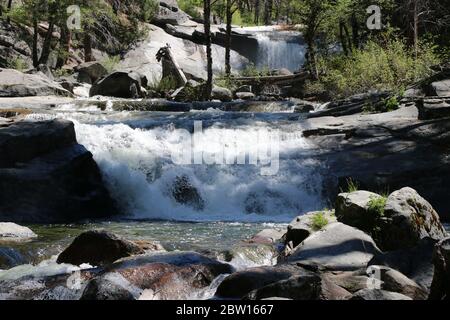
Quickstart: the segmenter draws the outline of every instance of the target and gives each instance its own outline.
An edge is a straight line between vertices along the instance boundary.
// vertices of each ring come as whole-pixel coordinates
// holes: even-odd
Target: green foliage
[[[185,12],[191,16],[195,19],[202,19],[202,17],[200,13],[202,11],[200,11],[203,7],[203,1],[201,0],[178,0],[178,4],[180,9]]]
[[[342,54],[328,56],[320,58],[318,62],[319,69],[323,75],[320,79],[320,83],[323,89],[329,92],[330,96],[341,98],[347,97],[358,93],[362,93],[371,90],[389,90],[396,91],[422,78],[432,74],[430,67],[439,63],[439,60],[433,51],[433,46],[426,43],[422,43],[416,60],[412,50],[407,47],[404,42],[398,39],[394,39],[383,42],[373,41],[369,41],[363,49],[355,50],[351,56],[346,56]],[[387,102],[387,109],[393,109],[397,103],[393,99]],[[309,93],[313,93],[317,91],[317,87],[312,87],[310,85],[305,89]]]
[[[23,71],[30,67],[29,66],[27,62],[23,59],[19,57],[15,57],[17,58],[13,58],[10,62],[9,60],[8,66],[9,68],[18,70],[19,71]]]
[[[257,68],[253,63],[249,63],[242,71],[241,69],[240,75],[244,77],[257,77],[266,76],[270,75],[270,71],[268,67],[264,67],[261,69]]]
[[[359,184],[351,178],[347,178],[346,181],[347,185],[347,189],[346,192],[351,193],[359,190]]]
[[[109,56],[102,61],[101,63],[109,73],[116,71],[116,68],[120,61],[120,56],[118,55],[114,56]]]
[[[327,218],[325,217],[325,213],[323,212],[317,212],[319,213],[315,213],[311,218],[311,225],[313,230],[317,231],[323,229],[329,222]]]
[[[387,198],[386,196],[382,195],[381,196],[371,197],[371,198],[368,203],[368,210],[371,215],[372,215],[376,218],[380,218],[384,216],[384,209],[386,204]]]
[[[177,84],[176,79],[170,76],[160,79],[155,77],[154,76],[152,80],[148,85],[149,89],[150,89],[159,93],[167,94],[168,93],[176,89],[177,89]]]

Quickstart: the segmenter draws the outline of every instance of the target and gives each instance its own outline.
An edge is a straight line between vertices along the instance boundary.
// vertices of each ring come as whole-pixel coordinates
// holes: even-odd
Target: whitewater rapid
[[[194,112],[182,114],[164,113],[127,113],[63,112],[50,115],[74,121],[78,142],[91,151],[101,170],[109,190],[119,205],[124,217],[134,219],[159,219],[183,221],[196,221],[287,222],[297,215],[312,210],[323,209],[325,205],[321,196],[322,179],[319,165],[307,157],[310,146],[303,136],[298,122],[286,120],[284,115],[263,115],[255,117],[250,114],[234,114],[212,110],[204,112]],[[212,141],[221,142],[228,157],[236,157],[255,148],[270,148],[271,141],[262,139],[254,141],[255,136],[262,132],[270,133],[275,131],[279,133],[278,143],[279,167],[275,175],[261,175],[261,164],[175,164],[172,155],[186,146],[182,138],[186,131],[191,132],[195,121],[201,121],[203,125],[203,138],[196,146],[198,150],[211,153]],[[185,177],[197,191],[204,203],[201,209],[179,203],[174,199],[172,191],[177,177]]]

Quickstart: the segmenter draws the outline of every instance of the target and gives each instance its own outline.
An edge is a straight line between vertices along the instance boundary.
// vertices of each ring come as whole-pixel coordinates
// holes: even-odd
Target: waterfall
[[[285,68],[293,72],[299,70],[305,61],[305,46],[300,43],[298,37],[293,37],[293,39],[277,38],[272,37],[266,33],[257,33],[256,38],[258,41],[258,48],[256,66],[259,68],[268,68],[271,70]]]
[[[113,115],[73,112],[58,113],[54,116],[74,121],[78,141],[91,151],[101,170],[108,188],[127,218],[146,219],[163,219],[183,221],[197,221],[288,222],[294,217],[307,211],[324,209],[325,204],[321,197],[322,179],[319,165],[308,158],[309,143],[302,135],[299,123],[282,120],[289,115],[239,115],[211,110],[186,114],[144,114],[140,117],[136,114],[120,113]],[[228,156],[236,157],[250,148],[269,148],[269,140],[254,141],[255,133],[281,130],[278,142],[279,156],[279,170],[273,175],[261,175],[261,165],[249,164],[175,164],[172,157],[173,151],[183,149],[182,137],[186,130],[191,131],[195,119],[203,121],[203,138],[197,147],[202,151],[209,152],[214,149],[215,142],[220,142]],[[201,198],[201,205],[182,204],[175,200],[173,193],[174,186],[181,176],[197,191],[191,192]]]

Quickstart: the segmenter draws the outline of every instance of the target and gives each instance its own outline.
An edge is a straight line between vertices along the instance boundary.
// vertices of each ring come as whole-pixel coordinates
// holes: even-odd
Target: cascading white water
[[[60,113],[55,116],[67,118],[74,121],[78,141],[92,152],[103,173],[111,194],[120,205],[124,215],[131,218],[197,221],[266,221],[287,222],[297,215],[309,210],[322,209],[324,205],[321,198],[321,176],[318,167],[304,158],[309,146],[301,134],[300,128],[297,122],[279,122],[269,118],[254,119],[253,117],[235,116],[215,111],[209,111],[180,115],[169,114],[151,118],[137,119],[120,114],[128,120],[120,122],[114,121],[102,115],[94,115],[87,113]],[[269,148],[269,141],[254,141],[255,133],[262,131],[281,130],[279,142],[279,170],[275,175],[267,176],[261,175],[261,166],[250,164],[198,164],[176,165],[172,160],[173,152],[184,147],[181,138],[185,128],[192,127],[194,119],[202,119],[204,124],[203,132],[204,138],[198,148],[207,152],[211,150],[213,141],[220,141],[229,156],[236,156],[252,148]],[[201,209],[178,203],[174,198],[172,192],[176,179],[181,176],[186,177],[204,201],[204,205]]]
[[[265,32],[256,33],[256,38],[258,41],[258,48],[256,66],[260,68],[278,69],[285,68],[293,72],[299,70],[305,62],[305,46],[300,43],[299,34],[292,32],[290,36],[278,37],[274,37],[276,35]]]

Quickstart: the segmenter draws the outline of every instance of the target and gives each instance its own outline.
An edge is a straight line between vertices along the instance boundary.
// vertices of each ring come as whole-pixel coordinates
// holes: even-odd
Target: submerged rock
[[[3,240],[24,240],[34,238],[38,236],[32,231],[32,230],[27,227],[21,226],[14,223],[12,223],[0,222],[0,241]]]
[[[187,176],[183,175],[184,176],[179,176],[175,179],[172,191],[172,196],[178,203],[186,205],[191,207],[197,210],[204,210],[205,203],[197,189],[192,185]]]
[[[114,203],[104,185],[100,171],[91,154],[82,146],[77,144],[73,122],[62,120],[53,120],[38,122],[17,122],[0,129],[0,197],[0,220],[16,222],[36,222],[41,223],[64,222],[72,222],[87,218],[109,217],[117,213]]]
[[[0,269],[8,269],[14,267],[18,265],[25,264],[26,260],[21,253],[16,250],[12,248],[0,246]]]
[[[230,273],[234,270],[230,265],[219,262],[197,253],[189,252],[173,252],[169,253],[137,256],[123,259],[109,266],[107,270],[89,282],[83,294],[82,299],[94,300],[109,299],[182,299],[188,299],[208,287],[216,277],[222,274]]]
[[[123,239],[112,233],[102,230],[94,230],[85,232],[76,237],[69,247],[64,250],[58,257],[57,262],[60,263],[67,263],[75,265],[79,265],[86,263],[97,266],[108,264],[113,262],[121,258],[145,253],[145,251],[138,245],[130,241]]]
[[[305,240],[288,258],[288,262],[295,263],[309,268],[329,270],[353,270],[365,268],[374,255],[380,252],[372,238],[368,235],[360,230],[337,222],[326,226],[323,230],[312,235]]]

